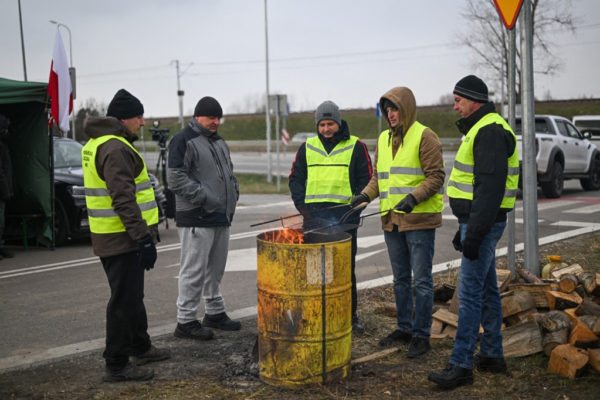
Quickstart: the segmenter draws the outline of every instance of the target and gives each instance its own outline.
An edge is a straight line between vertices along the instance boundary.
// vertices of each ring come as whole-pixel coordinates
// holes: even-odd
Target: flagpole
[[[22,22],[21,9],[21,4],[20,0],[18,0],[19,21],[20,31],[21,40],[22,54],[23,67],[24,77],[24,81],[27,81],[26,60],[25,53],[24,41],[23,32]]]

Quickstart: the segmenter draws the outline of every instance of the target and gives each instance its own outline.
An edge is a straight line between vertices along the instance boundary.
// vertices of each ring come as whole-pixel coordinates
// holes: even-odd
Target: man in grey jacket
[[[181,243],[181,254],[179,280],[179,293],[177,301],[177,326],[174,333],[175,337],[202,340],[212,339],[213,335],[211,328],[230,331],[241,329],[241,323],[230,319],[225,312],[225,304],[220,289],[220,283],[224,273],[227,257],[231,223],[239,195],[238,183],[234,175],[229,149],[224,140],[218,135],[217,131],[222,115],[222,108],[216,99],[207,96],[200,99],[195,108],[193,118],[189,125],[175,135],[169,144],[168,165],[168,178],[170,189],[176,194],[176,223]],[[204,300],[205,315],[201,322],[196,318],[201,296]]]

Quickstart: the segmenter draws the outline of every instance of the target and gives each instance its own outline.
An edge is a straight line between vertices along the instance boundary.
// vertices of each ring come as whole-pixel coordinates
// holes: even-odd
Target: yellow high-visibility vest
[[[415,121],[407,131],[402,144],[398,149],[395,156],[392,155],[392,142],[389,129],[380,134],[378,141],[378,158],[377,163],[378,183],[380,202],[380,211],[389,210],[421,184],[426,178],[423,172],[419,156],[419,149],[423,133],[427,127]],[[443,211],[443,187],[439,193],[416,205],[411,213],[435,213]],[[403,213],[402,211],[392,210],[398,213]],[[387,211],[381,214],[386,215]]]
[[[154,191],[150,181],[145,163],[135,148],[125,138],[114,135],[107,135],[99,138],[90,139],[82,149],[82,162],[84,181],[85,197],[90,229],[91,233],[102,234],[125,232],[125,227],[120,218],[114,210],[105,181],[101,179],[96,168],[96,156],[99,146],[111,139],[119,140],[131,148],[142,159],[143,169],[135,179],[136,189],[136,201],[141,210],[142,216],[148,225],[158,224],[158,207],[155,200]]]
[[[353,195],[350,184],[349,173],[349,167],[355,145],[359,138],[351,135],[348,140],[340,141],[328,155],[317,135],[308,139],[306,143],[307,180],[305,192],[305,203],[325,202],[344,203],[349,203]]]
[[[474,176],[474,166],[473,145],[477,134],[484,126],[496,123],[500,125],[512,134],[515,142],[515,147],[513,153],[508,159],[508,174],[506,180],[504,195],[501,204],[501,208],[512,209],[515,203],[518,185],[519,175],[519,163],[518,150],[516,144],[517,140],[513,131],[506,121],[498,113],[489,113],[479,120],[468,132],[460,146],[455,158],[455,160],[447,186],[447,195],[452,198],[457,198],[473,200]]]

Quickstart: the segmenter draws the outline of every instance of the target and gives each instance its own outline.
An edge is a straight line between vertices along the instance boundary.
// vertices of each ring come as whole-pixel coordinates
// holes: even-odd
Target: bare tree
[[[459,42],[474,51],[477,56],[472,65],[481,72],[488,82],[493,82],[499,90],[504,82],[506,90],[508,70],[509,35],[499,16],[492,0],[466,0],[466,6],[461,14],[468,26],[464,32],[459,33]],[[534,74],[552,75],[558,72],[562,66],[561,60],[553,51],[554,46],[551,40],[551,35],[558,31],[569,31],[574,34],[576,21],[572,14],[572,0],[531,0],[532,14]],[[521,77],[520,64],[520,25],[518,22],[513,29],[516,29],[516,55],[517,59],[516,68],[517,99],[519,98]],[[523,7],[529,2],[524,0]]]

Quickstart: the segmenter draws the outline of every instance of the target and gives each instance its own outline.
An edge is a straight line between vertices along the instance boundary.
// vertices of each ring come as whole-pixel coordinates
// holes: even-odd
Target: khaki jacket
[[[419,154],[421,165],[426,179],[417,187],[411,193],[418,203],[422,202],[440,191],[444,184],[445,174],[441,143],[435,133],[431,129],[426,129],[422,136]],[[380,101],[382,105],[384,99],[391,101],[400,111],[401,122],[395,129],[389,128],[393,133],[392,138],[392,149],[394,156],[402,143],[404,134],[416,120],[416,102],[412,91],[405,87],[395,87],[383,95]],[[386,231],[392,231],[396,225],[398,231],[405,231],[431,229],[437,228],[442,225],[442,213],[425,213],[409,214],[391,212],[382,217],[382,229]],[[377,169],[378,151],[377,147],[374,158],[374,172],[368,184],[362,191],[372,200],[379,196]],[[387,121],[387,113],[383,109],[382,113]]]

